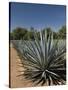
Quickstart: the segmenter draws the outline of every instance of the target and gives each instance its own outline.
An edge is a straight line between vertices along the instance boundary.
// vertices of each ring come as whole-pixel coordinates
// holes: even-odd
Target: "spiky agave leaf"
[[[24,62],[22,59],[22,61],[24,64],[24,66],[26,69],[24,73],[24,75],[28,80],[32,80],[35,84],[39,84],[39,82],[42,86],[43,85],[47,82],[48,82],[48,85],[55,84],[55,85],[59,84],[59,85],[64,83],[66,80],[66,66],[65,68],[66,59],[65,55],[66,53],[66,49],[65,44],[62,44],[65,42],[60,43],[60,41],[58,40],[54,40],[53,37],[53,33],[50,33],[49,37],[47,39],[47,34],[46,29],[44,34],[41,30],[40,35],[40,41],[38,38],[36,34],[34,34],[35,40],[33,41],[22,41],[22,45],[20,46],[19,44],[19,49],[22,53],[24,57]]]

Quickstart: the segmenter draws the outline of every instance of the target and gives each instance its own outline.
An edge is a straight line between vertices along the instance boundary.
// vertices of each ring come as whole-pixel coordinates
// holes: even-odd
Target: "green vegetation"
[[[40,39],[40,33],[37,29],[36,31],[33,27],[29,28],[31,29],[29,30],[25,28],[21,28],[19,27],[15,29],[10,33],[10,39],[13,40],[18,40],[22,39],[23,40],[28,40],[29,38],[33,40],[34,40],[34,30],[37,34],[39,39]],[[66,26],[62,26],[60,30],[57,31],[59,32],[56,32],[52,31],[50,27],[46,28],[45,28],[42,30],[44,34],[45,30],[48,32],[48,34],[47,36],[49,36],[49,33],[54,32],[53,33],[54,40],[55,39],[66,39]]]
[[[18,51],[21,57],[21,62],[24,66],[25,70],[23,75],[25,76],[26,80],[30,80],[36,85],[40,83],[42,85],[44,85],[46,83],[49,85],[60,85],[65,84],[66,78],[66,48],[65,44],[63,40],[54,40],[53,35],[53,33],[50,33],[48,38],[47,36],[48,35],[46,31],[46,29],[44,33],[43,32],[42,30],[40,33],[40,41],[39,39],[36,32],[34,32],[34,39],[32,42],[31,40],[27,41],[26,40],[22,40],[16,41],[18,40],[13,40],[13,43],[15,47]]]
[[[31,80],[35,85],[39,84],[44,85],[46,82],[48,86],[49,85],[61,85],[66,83],[66,45],[65,41],[66,37],[66,27],[64,26],[57,32],[55,32],[50,29],[52,28],[46,28],[40,31],[36,30],[35,31],[33,27],[30,28],[32,29],[28,30],[23,28],[17,28],[11,33],[10,34],[10,39],[11,39],[14,46],[17,50],[18,51],[19,55],[21,58],[21,62],[23,65],[25,69],[25,70],[21,72],[24,72],[23,76],[24,75],[26,79],[27,80]]]
[[[59,33],[59,38],[64,39],[66,39],[66,27],[64,26],[59,30],[58,35]]]

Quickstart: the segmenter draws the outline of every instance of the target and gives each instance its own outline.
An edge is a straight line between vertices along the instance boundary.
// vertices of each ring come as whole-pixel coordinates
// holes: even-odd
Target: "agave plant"
[[[25,71],[24,70],[24,75],[27,80],[30,80],[36,85],[40,83],[42,85],[44,85],[46,83],[49,85],[58,85],[65,84],[66,78],[66,58],[65,53],[66,55],[66,49],[64,41],[61,42],[60,40],[54,40],[53,37],[53,33],[50,33],[48,38],[47,35],[46,29],[44,34],[41,30],[40,33],[40,41],[38,38],[36,33],[34,34],[35,40],[33,41],[29,40],[31,41],[21,41],[21,44],[19,45],[19,49],[24,59],[24,60],[25,61],[21,60],[24,65]]]

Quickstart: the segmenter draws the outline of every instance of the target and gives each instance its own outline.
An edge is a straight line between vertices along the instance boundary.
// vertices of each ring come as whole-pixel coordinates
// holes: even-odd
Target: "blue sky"
[[[11,4],[10,13],[11,11],[10,16],[11,21],[10,19],[11,24],[10,27],[11,31],[17,27],[23,27],[27,28],[34,27],[34,28],[39,30],[44,28],[51,27],[54,31],[58,31],[58,29],[62,27],[62,26],[66,24],[66,7],[62,5],[54,5],[40,4],[32,4],[28,3],[30,4],[26,3],[16,3],[12,2]]]

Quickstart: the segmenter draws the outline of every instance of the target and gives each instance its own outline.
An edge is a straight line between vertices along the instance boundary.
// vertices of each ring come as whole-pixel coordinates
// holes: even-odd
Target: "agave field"
[[[21,58],[21,62],[23,65],[25,69],[25,70],[21,72],[25,72],[23,74],[26,79],[27,80],[31,80],[34,84],[35,85],[39,84],[44,85],[46,82],[48,86],[49,85],[61,85],[66,84],[66,45],[65,40],[57,40],[59,39],[55,40],[53,38],[53,33],[50,33],[48,38],[47,36],[47,32],[45,30],[45,33],[42,33],[42,31],[40,31],[40,41],[38,38],[36,33],[34,33],[34,38],[33,42],[30,38],[27,42],[27,40],[13,40],[12,42],[14,46],[18,52]]]

